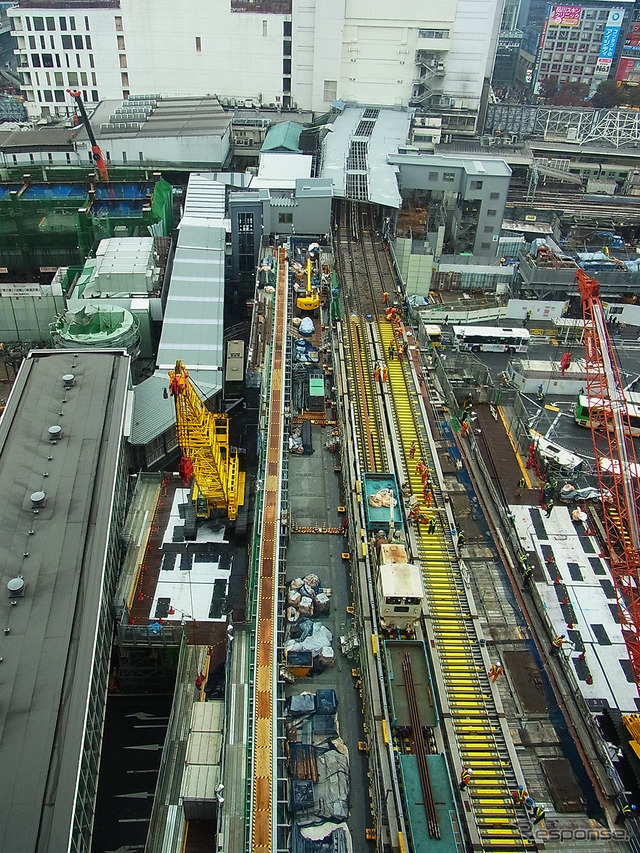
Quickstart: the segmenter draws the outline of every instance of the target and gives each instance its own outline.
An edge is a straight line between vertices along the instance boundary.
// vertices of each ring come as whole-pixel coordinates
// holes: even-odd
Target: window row
[[[71,16],[67,19],[66,15],[58,18],[58,27],[56,26],[56,17],[25,16],[25,23],[27,31],[56,31],[57,27],[60,31],[76,31],[76,20],[75,16]],[[89,32],[90,28],[89,16],[84,17],[85,30]]]
[[[59,54],[44,53],[42,54],[30,54],[32,68],[47,68],[62,67],[60,56]],[[81,55],[76,52],[76,68],[82,68]],[[71,66],[70,59],[70,54],[66,53],[64,55],[67,69]],[[94,69],[95,66],[93,54],[89,54],[89,66]],[[29,64],[27,62],[22,62],[21,65],[23,67]]]
[[[66,103],[66,93],[64,89],[57,90],[45,90],[37,92],[39,102],[52,103],[52,102],[61,103]],[[97,90],[91,90],[91,99],[94,103],[99,101],[99,94]],[[87,101],[88,99],[86,90],[83,93],[83,100]]]
[[[91,72],[90,82],[88,72],[76,72],[68,71],[66,77],[66,83],[64,73],[56,71],[52,75],[49,71],[43,74],[44,81],[43,85],[59,87],[70,86],[68,87],[89,86],[87,85],[97,86],[97,81],[95,72]],[[23,85],[34,85],[37,87],[41,85],[39,72],[33,72],[33,76],[30,72],[21,72],[21,78]]]
[[[450,29],[419,29],[418,34],[418,38],[433,39],[449,39],[450,35]]]
[[[61,46],[63,50],[85,50],[83,49],[92,50],[92,42],[90,36],[63,34],[61,37]],[[32,50],[38,50],[38,45],[35,36],[32,35],[28,37],[29,48]],[[46,37],[42,34],[39,38],[39,48],[43,50],[47,50]],[[55,38],[52,34],[49,38],[50,49],[56,50]]]

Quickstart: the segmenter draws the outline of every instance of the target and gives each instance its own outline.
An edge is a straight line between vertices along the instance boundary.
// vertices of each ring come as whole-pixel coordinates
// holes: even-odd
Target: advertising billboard
[[[575,27],[579,26],[582,8],[579,6],[557,5],[551,7],[551,12],[549,18],[549,24],[557,26],[571,26]]]
[[[623,19],[624,9],[612,9],[609,14],[604,32],[599,55],[596,66],[596,74],[608,74],[611,68],[620,31]]]

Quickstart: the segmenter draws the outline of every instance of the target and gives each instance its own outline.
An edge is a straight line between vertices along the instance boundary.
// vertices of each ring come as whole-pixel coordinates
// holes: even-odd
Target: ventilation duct
[[[62,426],[57,425],[53,425],[48,429],[49,439],[51,442],[55,442],[63,437]]]

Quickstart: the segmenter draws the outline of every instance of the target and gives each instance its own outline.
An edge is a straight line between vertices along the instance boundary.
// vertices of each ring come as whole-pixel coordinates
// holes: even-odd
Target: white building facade
[[[185,0],[178,5],[172,0],[23,0],[11,14],[24,95],[32,114],[65,115],[73,105],[66,88],[80,88],[86,101],[126,98],[131,94],[214,95],[283,108],[326,111],[334,99],[380,106],[421,105],[433,110],[467,113],[473,125],[491,75],[504,0],[404,0],[397,4],[374,0]]]

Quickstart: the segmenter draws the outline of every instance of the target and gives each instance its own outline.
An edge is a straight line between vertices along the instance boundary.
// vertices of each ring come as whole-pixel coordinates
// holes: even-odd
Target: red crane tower
[[[80,91],[69,89],[67,91],[74,99],[78,108],[83,123],[87,131],[92,148],[92,156],[95,163],[100,179],[106,183],[110,182],[107,167],[101,150],[98,144],[89,121]]]
[[[600,283],[578,270],[576,277],[582,301],[587,381],[586,391],[589,404],[590,420],[598,478],[602,495],[611,493],[611,500],[603,501],[604,521],[608,546],[610,567],[615,585],[620,623],[627,648],[636,686],[640,693],[640,522],[638,505],[640,497],[638,485],[634,480],[633,473],[637,471],[635,451],[624,390],[599,296]]]

